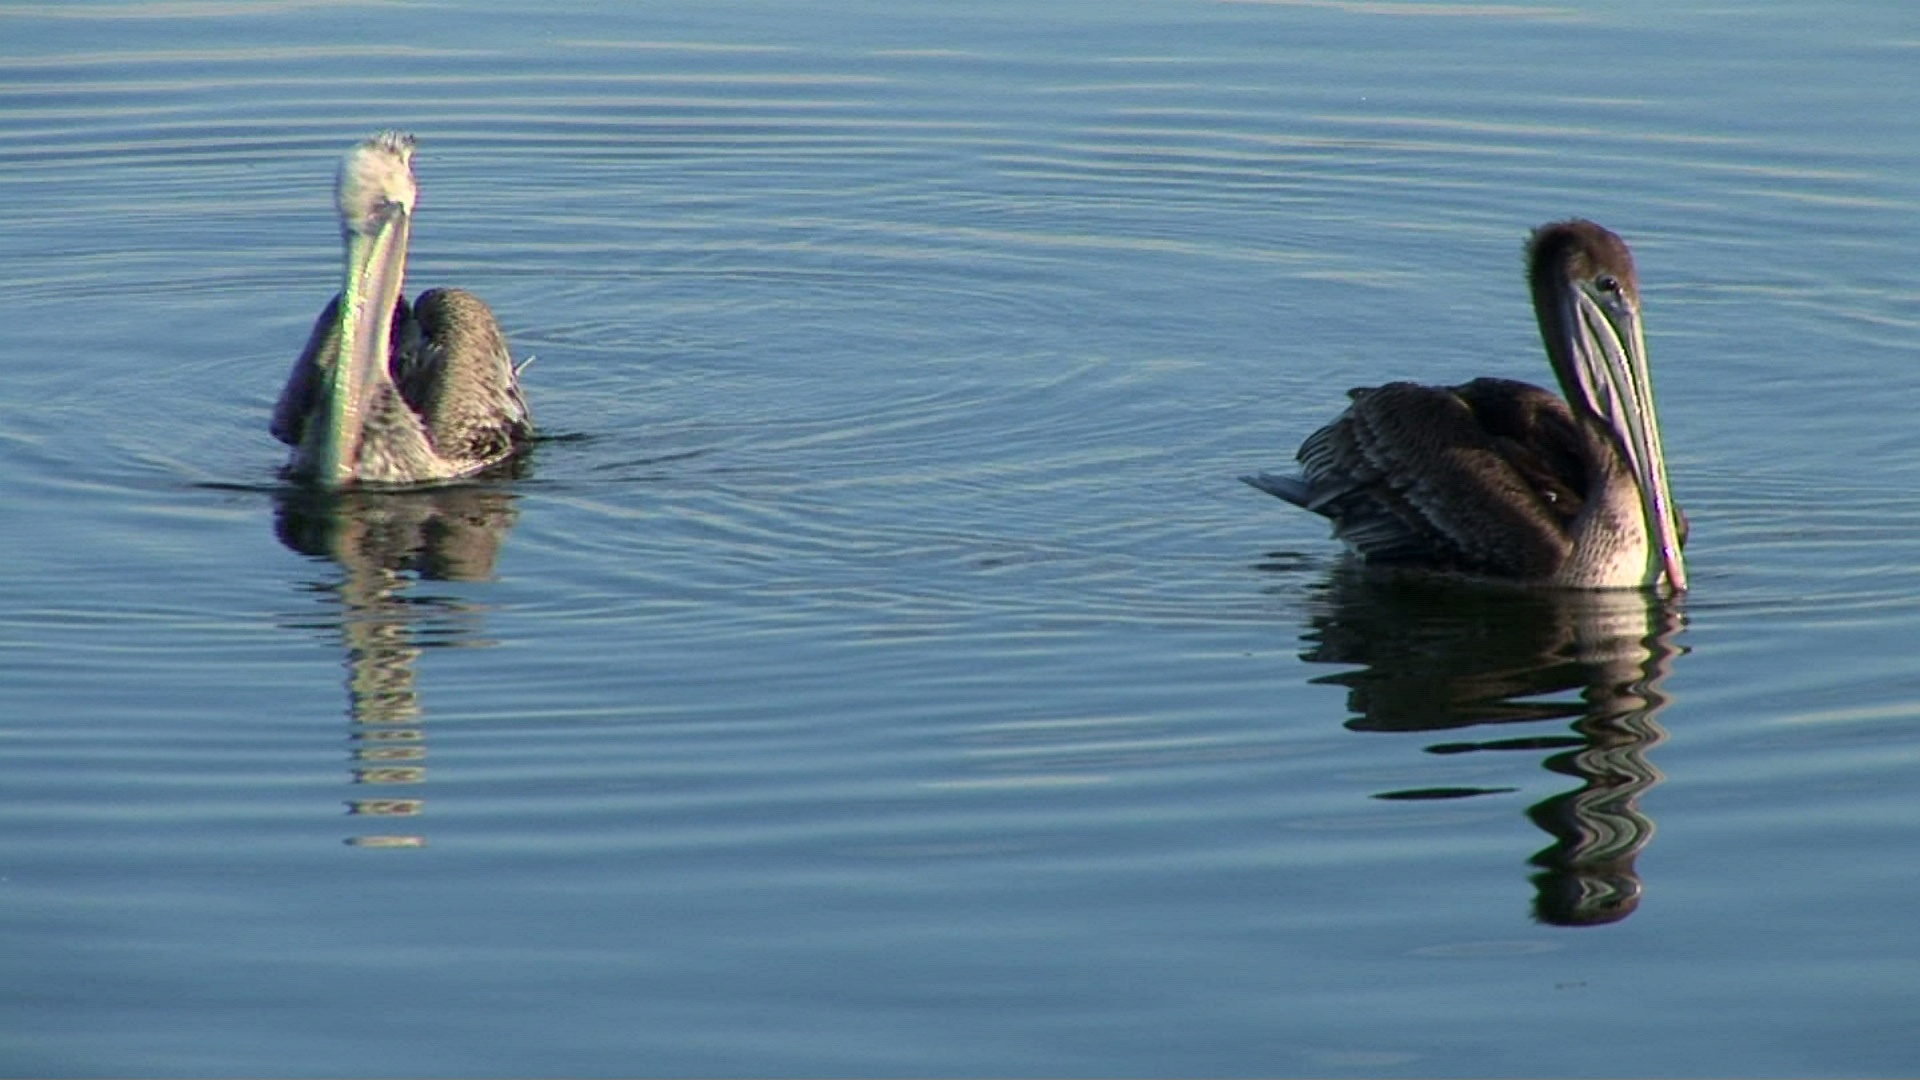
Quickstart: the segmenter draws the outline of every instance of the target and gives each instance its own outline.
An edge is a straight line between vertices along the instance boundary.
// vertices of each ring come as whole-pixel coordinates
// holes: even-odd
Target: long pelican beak
[[[1650,555],[1645,584],[1657,584],[1662,568],[1673,591],[1685,591],[1687,584],[1677,513],[1670,491],[1648,369],[1641,322],[1636,305],[1617,294],[1601,295],[1597,287],[1583,282],[1570,290],[1572,310],[1567,318],[1574,369],[1590,403],[1615,434],[1641,496],[1644,515],[1659,563]]]
[[[345,282],[338,313],[339,351],[327,379],[325,427],[316,480],[330,488],[349,486],[355,477],[364,430],[377,389],[389,380],[391,320],[402,290],[410,224],[410,209],[400,202],[384,201],[366,219],[343,230],[346,244]]]

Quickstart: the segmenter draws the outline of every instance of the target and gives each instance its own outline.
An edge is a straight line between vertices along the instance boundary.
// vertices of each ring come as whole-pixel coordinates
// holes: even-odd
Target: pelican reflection
[[[1665,736],[1655,717],[1667,701],[1658,687],[1678,651],[1672,641],[1683,621],[1671,600],[1639,592],[1569,592],[1486,588],[1428,577],[1384,576],[1354,568],[1337,572],[1316,605],[1302,658],[1309,662],[1360,666],[1313,680],[1349,688],[1350,730],[1369,732],[1456,732],[1460,735],[1427,745],[1429,754],[1546,751],[1545,768],[1580,781],[1580,786],[1530,806],[1528,817],[1554,840],[1534,856],[1535,916],[1543,922],[1574,927],[1622,920],[1636,909],[1643,889],[1634,861],[1654,833],[1654,823],[1636,807],[1638,798],[1662,778],[1646,756]],[[1513,789],[1449,785],[1375,793],[1377,798],[1407,800],[1471,797]],[[1464,739],[1468,728],[1528,724],[1511,735]],[[1568,727],[1545,734],[1531,724],[1567,720]]]
[[[425,647],[486,645],[479,631],[485,608],[447,597],[419,594],[419,581],[474,581],[490,579],[499,549],[516,516],[511,494],[484,485],[427,489],[323,491],[291,488],[276,493],[276,535],[291,550],[338,564],[340,580],[316,588],[336,600],[339,609],[326,620],[344,647],[353,783],[365,791],[347,803],[355,818],[400,819],[416,817],[425,808],[416,786],[425,780],[426,747],[423,711],[415,684],[414,663]],[[401,824],[395,820],[346,841],[357,847],[415,847],[425,842],[416,832],[383,830]]]

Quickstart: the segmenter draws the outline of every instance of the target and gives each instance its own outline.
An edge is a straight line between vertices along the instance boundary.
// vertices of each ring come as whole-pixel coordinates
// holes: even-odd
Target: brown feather
[[[411,308],[413,327],[394,354],[393,377],[408,405],[419,415],[438,455],[451,460],[490,461],[504,457],[533,436],[529,413],[517,383],[506,344],[489,307],[476,296],[459,288],[438,288],[421,293]]]
[[[1298,456],[1307,485],[1315,494],[1316,510],[1334,520],[1335,533],[1371,561],[1523,579],[1551,577],[1572,550],[1560,504],[1576,498],[1551,455],[1534,455],[1522,442],[1528,428],[1577,431],[1563,404],[1539,387],[1501,380],[1479,380],[1459,389],[1400,383],[1352,391],[1353,403],[1344,414],[1305,441]]]

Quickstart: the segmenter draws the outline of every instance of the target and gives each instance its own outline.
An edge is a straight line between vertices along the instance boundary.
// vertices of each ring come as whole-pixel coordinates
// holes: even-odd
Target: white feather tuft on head
[[[336,201],[341,217],[343,233],[371,234],[395,207],[410,215],[416,200],[416,186],[411,167],[415,139],[409,134],[390,130],[381,132],[355,145],[343,158],[336,181]]]

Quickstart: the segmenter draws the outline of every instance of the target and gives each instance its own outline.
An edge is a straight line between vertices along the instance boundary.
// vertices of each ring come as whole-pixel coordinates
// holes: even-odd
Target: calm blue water
[[[0,1073],[17,1074],[1893,1075],[1920,1061],[1920,353],[1920,14],[1903,4],[1273,2],[668,4],[161,3],[0,6]],[[1340,409],[1345,388],[1392,379],[1547,378],[1519,274],[1528,229],[1574,213],[1604,222],[1635,245],[1674,483],[1693,522],[1685,600],[1504,596],[1355,575],[1317,521],[1238,484]],[[282,488],[266,415],[338,272],[330,177],[346,146],[385,125],[420,137],[413,285],[461,284],[491,301],[520,356],[543,442],[519,479],[437,492],[321,501]]]

